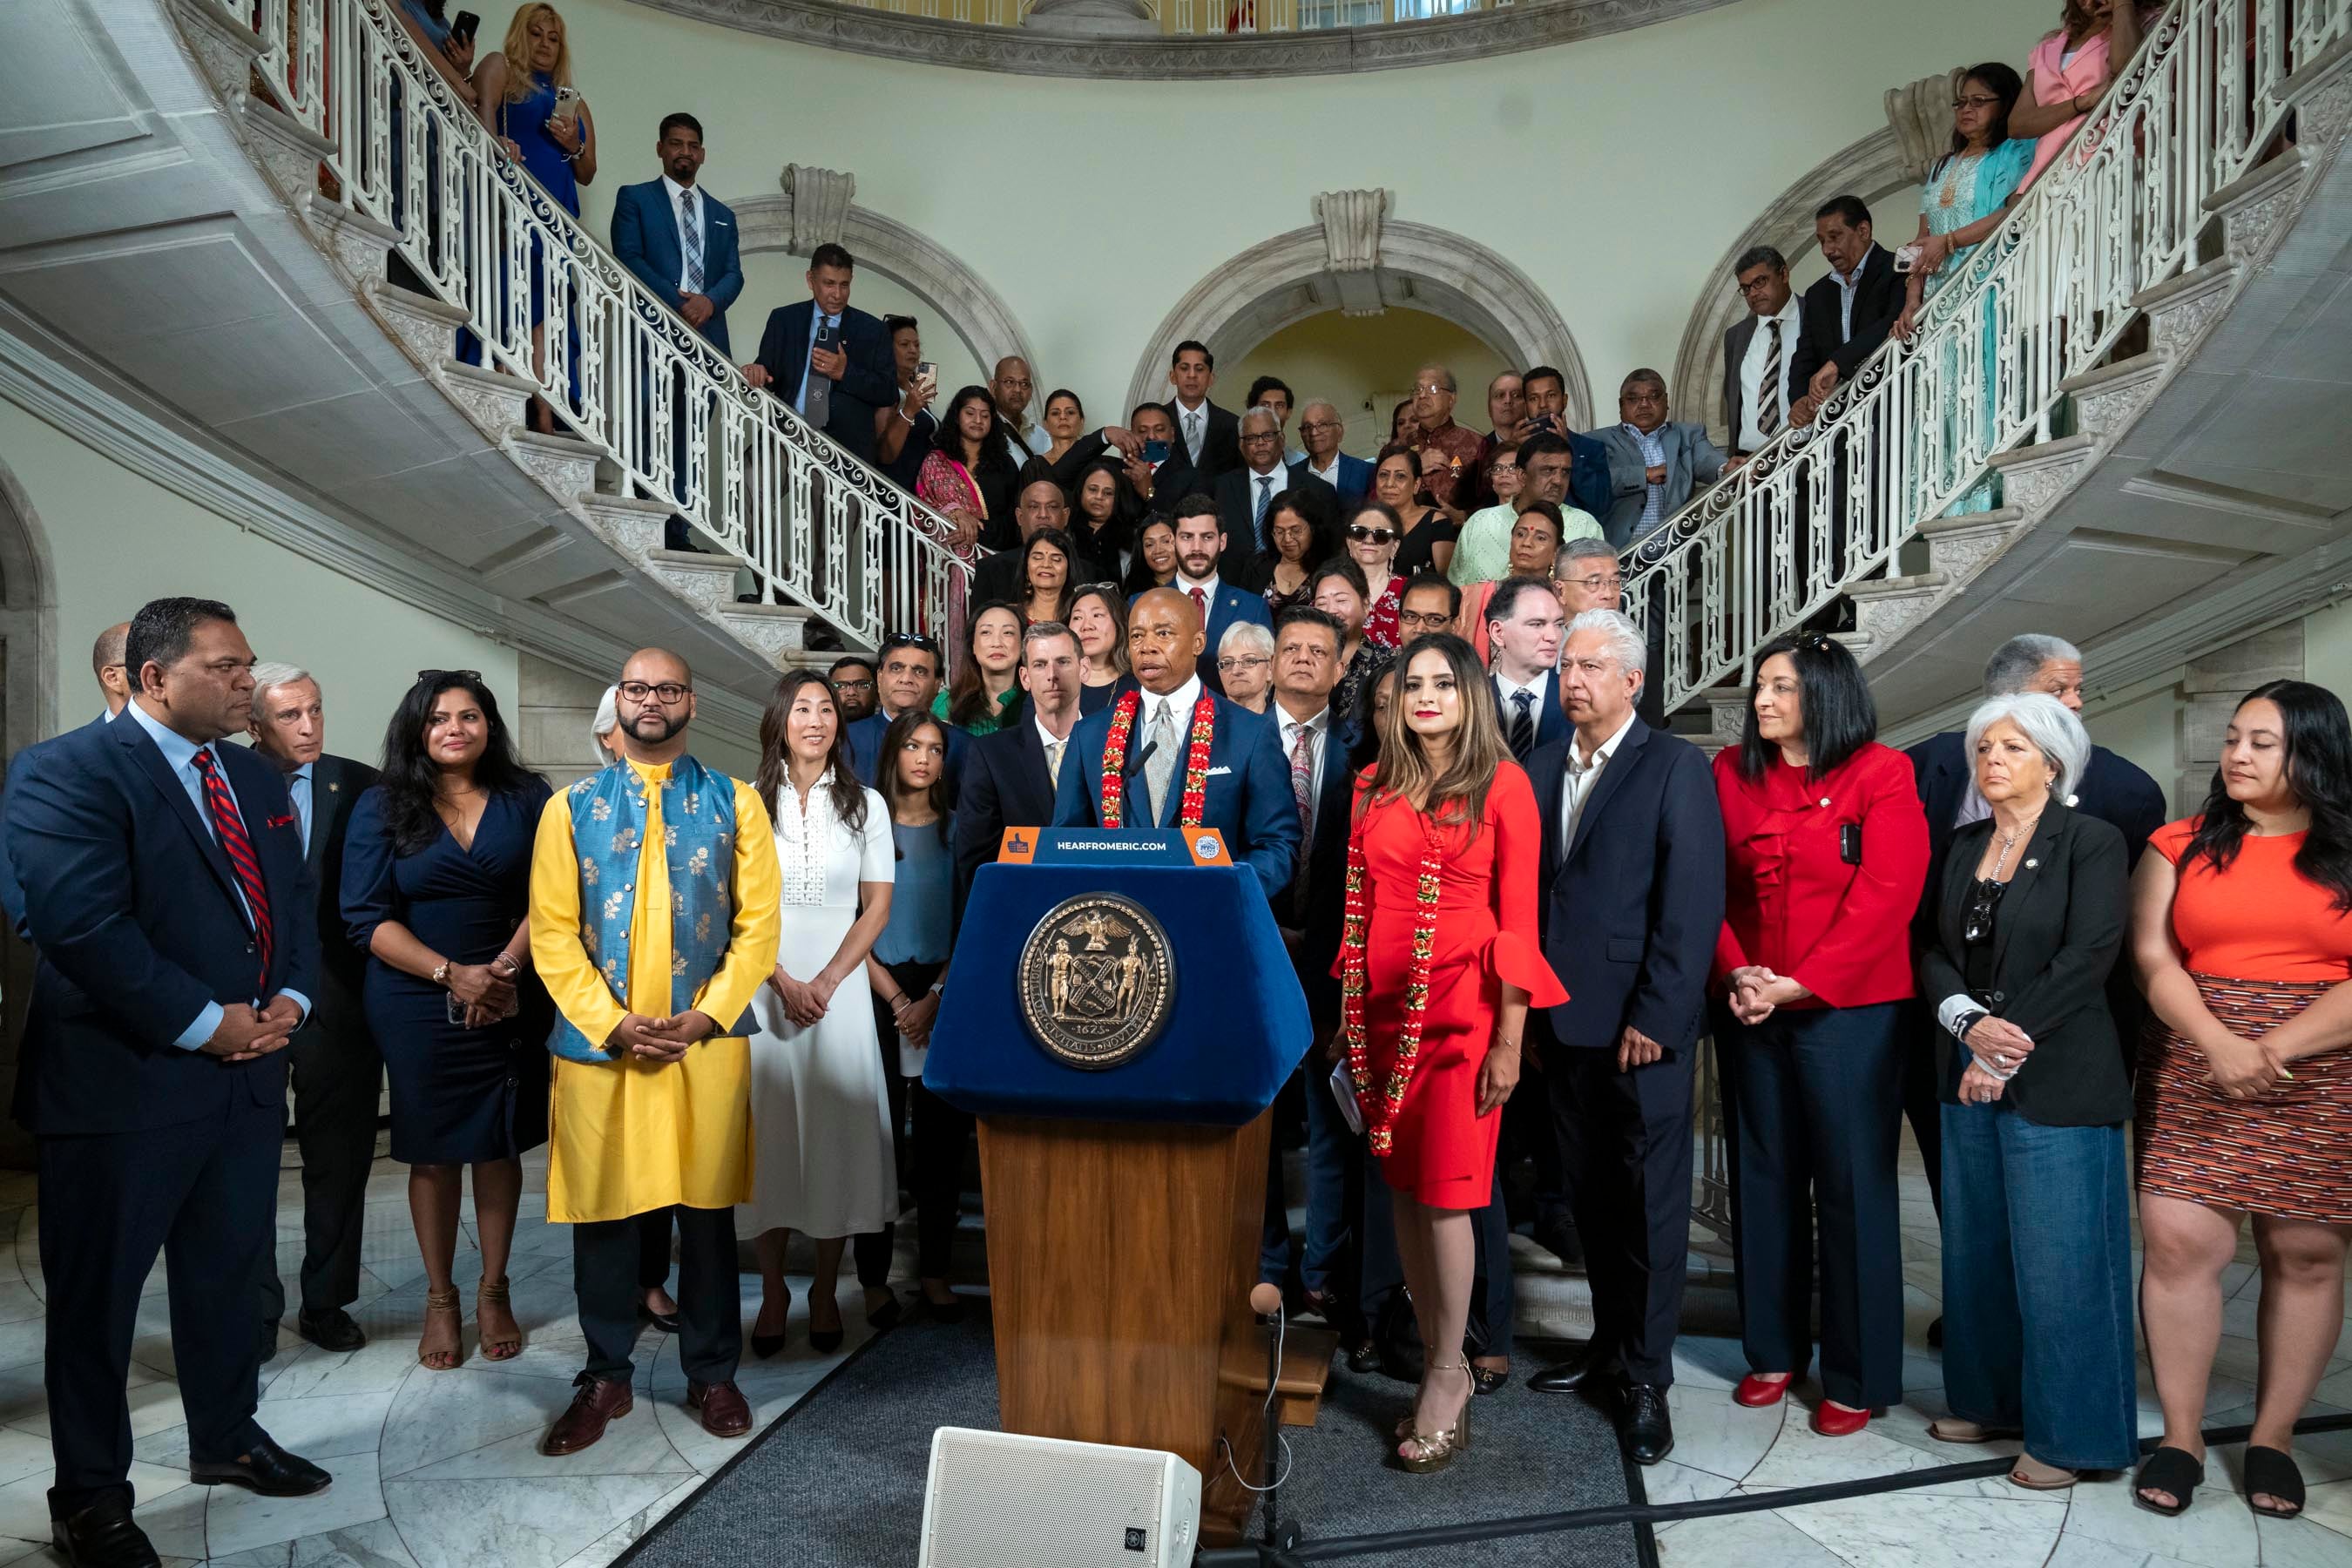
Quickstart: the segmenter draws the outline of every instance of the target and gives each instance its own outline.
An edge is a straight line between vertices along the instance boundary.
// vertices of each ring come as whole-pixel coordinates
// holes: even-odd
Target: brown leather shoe
[[[600,1380],[584,1371],[573,1380],[579,1391],[569,1407],[553,1424],[540,1447],[542,1453],[551,1457],[569,1455],[585,1449],[601,1439],[608,1424],[628,1414],[634,1405],[631,1384],[625,1380]]]
[[[748,1402],[732,1380],[707,1384],[689,1381],[686,1402],[688,1408],[698,1411],[703,1427],[716,1436],[730,1438],[745,1436],[752,1426]]]

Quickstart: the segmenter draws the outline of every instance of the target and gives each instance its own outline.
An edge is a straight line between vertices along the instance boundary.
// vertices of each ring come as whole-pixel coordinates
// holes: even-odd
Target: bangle
[[[892,997],[887,999],[894,1013],[904,1010],[910,1004],[907,993],[903,990]]]

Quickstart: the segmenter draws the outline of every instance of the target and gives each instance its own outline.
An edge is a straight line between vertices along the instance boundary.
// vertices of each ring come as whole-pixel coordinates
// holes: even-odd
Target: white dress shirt
[[[1037,732],[1043,753],[1048,760],[1049,775],[1058,786],[1058,771],[1051,760],[1057,746],[1065,748],[1062,761],[1065,765],[1067,762],[1066,746],[1069,736],[1056,736],[1035,714],[1033,708],[1033,723]]]
[[[1739,369],[1741,426],[1733,437],[1740,452],[1757,452],[1770,438],[1758,426],[1758,416],[1763,400],[1762,381],[1767,356],[1771,345],[1771,324],[1779,321],[1780,429],[1788,426],[1788,410],[1793,399],[1790,378],[1801,319],[1801,296],[1792,291],[1780,312],[1771,318],[1759,318]],[[1802,395],[1803,388],[1795,388],[1794,395]]]
[[[1206,617],[1215,607],[1221,589],[1221,575],[1213,573],[1207,578],[1197,581],[1187,578],[1180,566],[1171,585],[1189,597],[1196,588],[1202,594],[1204,601],[1202,606],[1204,633]],[[1215,649],[1209,649],[1207,657],[1215,658]]]
[[[1621,727],[1596,749],[1589,762],[1583,759],[1578,741],[1572,737],[1568,749],[1563,784],[1561,812],[1561,844],[1563,851],[1574,844],[1579,819],[1601,773],[1639,717],[1630,711]]]
[[[690,237],[693,249],[703,257],[707,281],[709,256],[706,200],[697,188],[680,185],[666,174],[662,177],[671,219],[677,233],[680,258],[678,288],[681,294],[690,290],[686,269]],[[681,197],[691,197],[692,223],[681,213]],[[690,291],[702,292],[698,287]]]
[[[1320,792],[1330,715],[1328,705],[1306,720],[1294,719],[1277,703],[1269,710],[1279,714],[1281,741],[1286,771],[1302,729],[1310,736],[1309,830],[1311,837],[1311,820]]]
[[[1170,720],[1181,748],[1189,746],[1192,714],[1202,693],[1202,680],[1197,672],[1181,686],[1164,697],[1141,689],[1134,731],[1139,742],[1150,732],[1163,705],[1171,705]],[[1180,782],[1185,760],[1181,753],[1175,760]]]
[[[1852,312],[1862,275],[1868,264],[1868,256],[1866,252],[1864,260],[1851,275],[1832,269],[1830,275],[1839,287],[1841,311],[1841,344],[1852,338]]]
[[[1328,466],[1318,468],[1310,458],[1297,459],[1306,461],[1307,473],[1332,486],[1335,490],[1339,488],[1338,475],[1344,454],[1335,449]]]
[[[1501,710],[1500,716],[1507,731],[1514,716],[1514,695],[1523,690],[1532,693],[1533,700],[1530,710],[1530,716],[1539,727],[1542,716],[1539,710],[1543,700],[1546,677],[1549,672],[1539,672],[1526,682],[1513,682],[1497,668],[1492,675]]]

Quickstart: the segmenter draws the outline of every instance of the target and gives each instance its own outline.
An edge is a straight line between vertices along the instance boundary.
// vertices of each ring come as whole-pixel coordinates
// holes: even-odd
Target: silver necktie
[[[1150,750],[1144,770],[1152,825],[1159,826],[1165,822],[1169,786],[1177,763],[1178,739],[1172,714],[1172,700],[1161,698],[1147,736]]]

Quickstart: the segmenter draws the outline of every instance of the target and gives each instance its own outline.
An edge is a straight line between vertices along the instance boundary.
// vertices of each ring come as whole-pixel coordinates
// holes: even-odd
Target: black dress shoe
[[[266,1322],[258,1326],[257,1351],[258,1363],[266,1363],[276,1356],[279,1350],[278,1327],[276,1323]]]
[[[1944,1320],[1940,1315],[1931,1321],[1926,1332],[1927,1342],[1931,1348],[1941,1350],[1944,1340]]]
[[[641,1300],[637,1309],[638,1322],[653,1325],[658,1331],[668,1334],[676,1334],[681,1332],[681,1321],[676,1311],[666,1313],[654,1311]]]
[[[1636,1384],[1626,1386],[1619,1427],[1626,1453],[1638,1464],[1648,1466],[1661,1462],[1675,1446],[1666,1391],[1656,1384]]]
[[[316,1313],[305,1310],[298,1316],[298,1331],[302,1338],[330,1352],[347,1352],[363,1348],[367,1342],[365,1334],[347,1311],[338,1307]]]
[[[1621,1365],[1613,1354],[1598,1351],[1590,1342],[1571,1347],[1561,1360],[1541,1370],[1529,1379],[1528,1387],[1539,1392],[1553,1393],[1592,1392],[1614,1377]]]
[[[235,1484],[246,1487],[261,1496],[297,1497],[311,1495],[328,1489],[332,1479],[330,1473],[313,1463],[291,1454],[265,1436],[255,1438],[244,1458],[226,1462],[190,1463],[190,1480],[198,1485]]]
[[[1378,1345],[1369,1337],[1349,1345],[1345,1353],[1347,1364],[1351,1372],[1361,1374],[1371,1373],[1380,1367],[1381,1358]]]
[[[110,1493],[68,1517],[52,1520],[52,1541],[59,1553],[78,1568],[159,1568],[160,1559],[143,1531],[132,1521],[128,1499]]]
[[[1579,1235],[1570,1220],[1565,1215],[1540,1222],[1532,1228],[1532,1239],[1555,1256],[1564,1267],[1581,1268],[1585,1262],[1585,1255]]]

